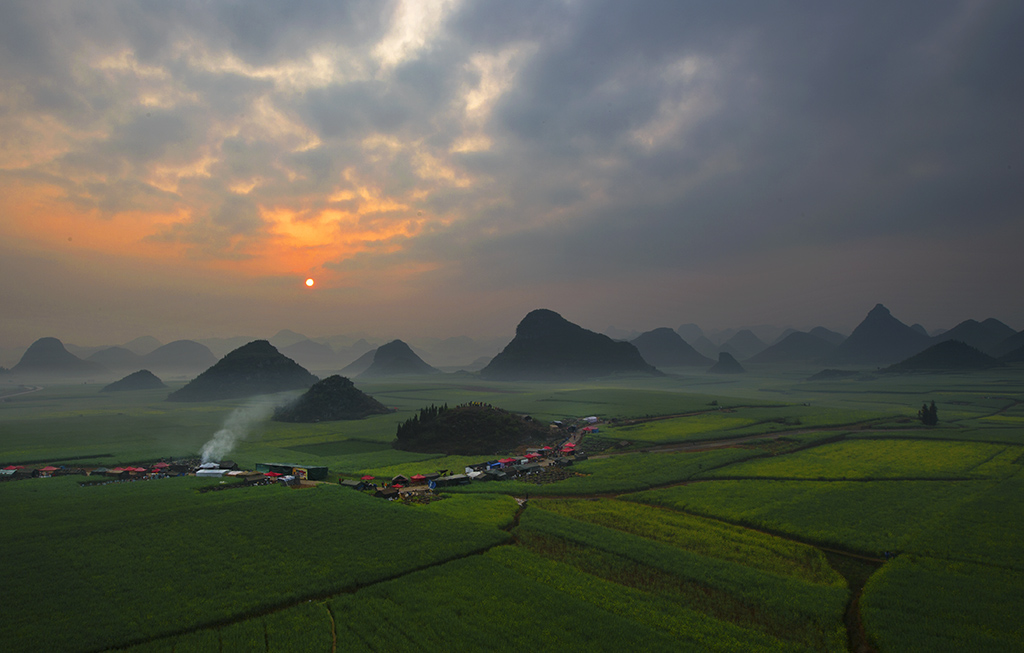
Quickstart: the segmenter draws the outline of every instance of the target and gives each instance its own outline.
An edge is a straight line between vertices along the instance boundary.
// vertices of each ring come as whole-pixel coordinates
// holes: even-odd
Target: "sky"
[[[1024,4],[1016,0],[813,2],[362,0],[222,1],[12,0],[0,8],[0,345],[24,346],[45,335],[82,345],[117,344],[145,334],[163,340],[239,335],[270,336],[285,327],[314,337],[357,332],[403,338],[508,335],[527,311],[546,307],[593,331],[612,326],[638,331],[693,322],[709,329],[761,324],[850,330],[880,301],[900,320],[936,329],[990,316],[1024,329],[1024,66]]]

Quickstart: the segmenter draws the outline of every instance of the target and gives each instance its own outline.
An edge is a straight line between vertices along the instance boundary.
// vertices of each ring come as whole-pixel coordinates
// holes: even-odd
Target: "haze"
[[[114,1],[17,0],[0,4],[0,346],[23,346],[46,334],[79,344],[113,344],[146,334],[162,339],[272,334],[283,326],[311,336],[360,332],[400,337],[508,334],[527,311],[546,306],[589,328],[649,329],[660,326],[821,325],[847,332],[879,301],[905,322],[946,329],[965,319],[995,317],[1018,329],[1024,326],[1022,198],[1024,3],[995,1],[818,3],[544,2],[493,3],[466,1],[154,3]]]

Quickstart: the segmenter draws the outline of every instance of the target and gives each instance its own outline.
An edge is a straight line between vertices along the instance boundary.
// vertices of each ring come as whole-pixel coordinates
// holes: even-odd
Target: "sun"
[[[308,277],[305,281],[305,285],[308,287],[313,287],[315,283],[314,279]]]

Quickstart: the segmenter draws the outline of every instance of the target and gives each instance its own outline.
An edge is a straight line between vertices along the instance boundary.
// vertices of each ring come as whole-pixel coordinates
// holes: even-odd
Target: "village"
[[[468,465],[461,474],[443,470],[427,474],[399,475],[381,480],[368,474],[357,478],[338,478],[341,486],[372,493],[376,498],[422,500],[437,496],[434,490],[477,482],[498,481],[517,479],[537,483],[553,482],[574,474],[564,469],[588,457],[577,449],[582,435],[598,432],[598,417],[582,418],[583,427],[570,426],[566,429],[567,435],[558,445],[527,448],[522,453]],[[179,460],[163,460],[153,463],[103,467],[55,465],[50,464],[39,467],[28,465],[8,465],[0,470],[0,482],[64,476],[84,476],[81,486],[105,485],[111,483],[144,481],[183,476],[222,479],[222,483],[201,488],[202,492],[260,485],[281,484],[297,488],[308,487],[328,480],[329,467],[290,463],[256,463],[254,470],[243,470],[232,460],[202,462],[199,458]],[[552,426],[560,429],[565,425],[557,420]]]

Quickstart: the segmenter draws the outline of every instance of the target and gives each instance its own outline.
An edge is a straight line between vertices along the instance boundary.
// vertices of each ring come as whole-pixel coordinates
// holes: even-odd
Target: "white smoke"
[[[214,461],[218,462],[231,452],[240,440],[245,440],[256,425],[266,420],[272,415],[275,408],[287,402],[292,396],[272,395],[257,397],[251,400],[245,405],[235,409],[225,420],[221,429],[217,431],[209,441],[204,444],[200,451],[203,463]]]

